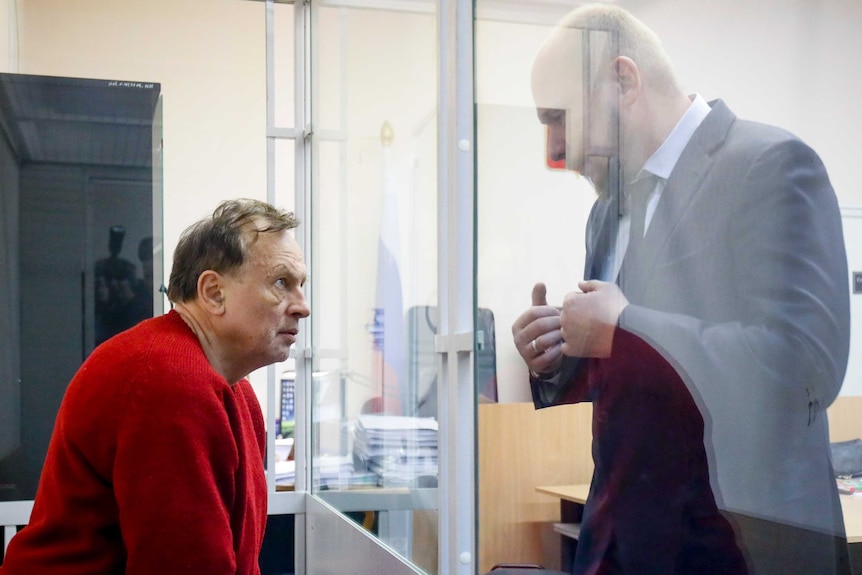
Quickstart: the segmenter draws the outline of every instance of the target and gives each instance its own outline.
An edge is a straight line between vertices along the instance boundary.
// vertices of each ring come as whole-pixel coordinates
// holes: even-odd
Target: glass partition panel
[[[480,452],[480,573],[501,562],[529,562],[579,573],[619,564],[622,571],[643,572],[671,564],[681,571],[729,573],[849,573],[857,525],[854,498],[837,492],[834,442],[862,436],[860,425],[831,427],[833,410],[860,395],[851,332],[850,272],[843,239],[859,223],[838,207],[862,205],[851,155],[861,117],[856,106],[828,96],[858,90],[862,80],[846,73],[862,43],[851,31],[862,19],[860,7],[846,3],[789,6],[779,0],[760,1],[756,10],[742,0],[694,8],[685,2],[622,0],[581,11],[558,26],[569,9],[547,1],[517,5],[481,0],[476,4],[477,308],[491,309],[501,330],[495,344],[499,406],[480,406],[479,430],[487,453],[531,454],[521,474],[503,474]],[[514,415],[519,433],[508,433],[497,412]],[[550,551],[537,544],[546,534],[556,545]]]
[[[429,572],[436,572],[437,533],[436,528],[437,440],[434,334],[437,277],[436,238],[436,21],[431,5],[426,12],[395,12],[330,6],[319,6],[313,43],[312,74],[314,80],[315,154],[313,182],[313,310],[314,382],[312,437],[312,492],[355,520],[396,551]]]
[[[294,8],[292,4],[276,4],[272,5],[273,47],[272,61],[273,71],[273,91],[275,96],[272,103],[274,125],[280,128],[290,128],[295,127],[295,88],[294,84],[295,60]]]
[[[294,212],[296,208],[295,185],[295,141],[288,139],[275,139],[274,144],[274,154],[275,158],[274,173],[274,188],[275,204],[280,208]]]

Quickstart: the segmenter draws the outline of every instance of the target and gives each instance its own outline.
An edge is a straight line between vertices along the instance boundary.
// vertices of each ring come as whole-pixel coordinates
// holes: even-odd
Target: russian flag
[[[369,329],[373,337],[374,355],[373,376],[378,385],[380,396],[372,407],[372,411],[398,414],[404,413],[403,399],[407,397],[402,388],[406,386],[406,365],[403,296],[401,278],[401,252],[399,210],[396,178],[391,156],[392,130],[387,121],[381,129],[383,176],[383,190],[382,213],[378,245],[377,282],[373,322]]]

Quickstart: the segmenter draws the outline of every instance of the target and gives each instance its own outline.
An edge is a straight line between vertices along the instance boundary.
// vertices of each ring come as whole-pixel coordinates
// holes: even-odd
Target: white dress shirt
[[[692,103],[663,143],[648,159],[632,183],[643,177],[645,172],[653,175],[657,181],[647,205],[644,226],[645,235],[664,191],[665,184],[684,149],[699,126],[709,113],[711,109],[708,104],[699,94],[691,95]],[[628,245],[631,227],[630,215],[626,213],[619,220],[615,253],[607,255],[613,262],[613,266],[602,266],[606,272],[601,279],[612,282],[617,277]]]

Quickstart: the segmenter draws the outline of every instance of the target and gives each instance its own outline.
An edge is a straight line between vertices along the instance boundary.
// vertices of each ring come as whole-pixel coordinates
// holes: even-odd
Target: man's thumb
[[[546,295],[547,291],[546,287],[544,283],[536,283],[532,290],[532,306],[543,306],[547,305]]]

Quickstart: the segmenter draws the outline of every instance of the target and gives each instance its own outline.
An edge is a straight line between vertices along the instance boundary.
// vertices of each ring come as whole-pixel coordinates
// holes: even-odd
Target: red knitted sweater
[[[0,575],[91,574],[167,575],[172,574],[259,574],[258,558],[267,516],[266,485],[263,464],[265,444],[264,424],[260,406],[247,379],[231,386],[210,366],[197,339],[177,312],[146,321],[99,346],[72,379],[60,408],[39,485],[30,523],[11,540]]]

